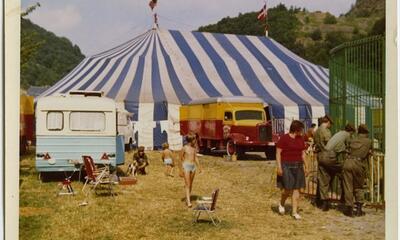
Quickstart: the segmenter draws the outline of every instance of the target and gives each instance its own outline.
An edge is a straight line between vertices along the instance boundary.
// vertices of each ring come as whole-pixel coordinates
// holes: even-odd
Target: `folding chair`
[[[82,189],[82,193],[83,192],[88,196],[91,191],[95,191],[95,194],[99,185],[108,185],[108,189],[110,193],[110,195],[113,195],[112,188],[115,183],[115,182],[110,179],[111,177],[109,169],[107,166],[103,168],[96,168],[96,167],[93,160],[90,156],[82,156],[83,159],[86,172],[85,183]],[[89,191],[85,192],[86,185],[90,185],[91,187]],[[80,205],[86,205],[87,203],[88,202],[84,202]]]
[[[195,202],[197,203],[196,207],[193,208],[193,223],[197,223],[201,213],[204,212],[208,215],[214,225],[217,226],[221,221],[215,212],[216,208],[216,204],[219,192],[219,189],[215,189],[212,193],[211,197],[203,197]]]

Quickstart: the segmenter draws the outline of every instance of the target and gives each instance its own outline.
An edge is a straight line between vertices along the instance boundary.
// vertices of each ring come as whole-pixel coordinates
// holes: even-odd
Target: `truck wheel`
[[[275,160],[276,156],[276,148],[274,147],[267,147],[267,150],[265,151],[266,159],[269,160]]]
[[[245,151],[244,147],[242,147],[236,146],[236,150],[237,158],[240,159],[244,158],[245,156]]]
[[[226,148],[227,155],[230,156],[236,154],[236,144],[232,141],[234,140],[228,140]]]

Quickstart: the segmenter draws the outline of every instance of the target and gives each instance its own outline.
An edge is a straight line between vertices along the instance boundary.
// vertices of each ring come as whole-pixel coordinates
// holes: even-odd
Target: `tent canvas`
[[[329,78],[327,69],[309,62],[299,57],[274,40],[267,37],[182,31],[158,29],[153,29],[112,49],[86,58],[71,72],[41,95],[46,96],[67,92],[74,90],[103,91],[106,96],[125,103],[125,108],[134,114],[135,127],[138,144],[151,148],[158,146],[164,141],[169,141],[173,149],[181,147],[182,138],[179,134],[179,106],[193,100],[211,97],[247,96],[262,98],[269,107],[270,114],[275,120],[275,131],[280,132],[287,130],[292,119],[301,119],[308,123],[316,122],[317,118],[324,115],[328,107],[329,87]]]

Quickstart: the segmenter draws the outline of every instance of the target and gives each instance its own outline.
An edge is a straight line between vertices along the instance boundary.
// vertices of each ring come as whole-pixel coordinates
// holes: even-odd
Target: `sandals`
[[[278,210],[280,215],[284,215],[285,214],[285,210],[284,206],[282,206],[279,202],[278,206]]]
[[[296,220],[301,220],[302,219],[300,215],[297,213],[293,214],[292,217]]]

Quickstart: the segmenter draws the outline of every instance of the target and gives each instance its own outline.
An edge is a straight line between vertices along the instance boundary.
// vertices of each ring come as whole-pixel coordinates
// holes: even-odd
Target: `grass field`
[[[79,191],[76,196],[56,196],[58,182],[40,182],[34,168],[34,154],[23,157],[20,162],[20,220],[19,233],[20,239],[117,239],[121,240],[126,239],[384,239],[384,214],[383,210],[366,209],[367,215],[359,218],[347,218],[337,211],[322,212],[311,205],[307,199],[302,198],[300,206],[303,219],[299,221],[293,220],[289,215],[281,216],[274,212],[280,192],[275,187],[275,162],[264,160],[257,156],[250,155],[246,161],[228,162],[217,156],[200,156],[204,171],[195,177],[193,191],[193,200],[198,196],[209,195],[216,187],[221,188],[217,206],[217,213],[222,220],[220,226],[214,227],[206,218],[193,226],[192,221],[192,211],[185,206],[184,197],[184,181],[175,173],[175,177],[166,177],[163,173],[164,168],[158,152],[149,152],[150,163],[148,176],[139,176],[137,185],[116,187],[117,197],[91,195],[88,206],[82,207],[77,206],[85,198],[80,191],[83,184],[76,181],[72,182],[74,189]],[[126,153],[126,164],[120,168],[125,170],[132,157],[132,153]]]

